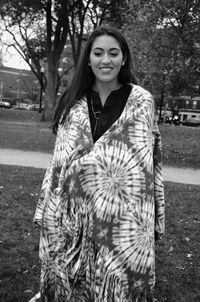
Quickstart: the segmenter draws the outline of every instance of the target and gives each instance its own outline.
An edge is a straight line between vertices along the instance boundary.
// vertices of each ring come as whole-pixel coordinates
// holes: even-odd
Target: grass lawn
[[[45,170],[0,165],[0,234],[1,232],[0,246],[0,301],[19,302],[25,301],[38,290],[39,282],[38,275],[39,277],[40,266],[38,256],[39,230],[32,224],[33,214],[35,209],[42,180]]]
[[[36,111],[14,110],[0,109],[0,134],[1,138],[0,143],[0,148],[5,148],[18,149],[28,151],[38,151],[50,153],[52,152],[53,147],[55,139],[55,135],[52,134],[49,123],[41,122],[41,112],[40,114]]]
[[[0,253],[0,302],[26,302],[39,290],[39,284],[40,267],[38,255],[39,230],[32,224],[32,220],[38,197],[41,184],[44,174],[44,170],[38,169],[1,165],[0,174],[1,183],[0,184],[0,222],[1,226]],[[157,260],[156,258],[157,284],[155,290],[155,295],[159,302],[200,302],[200,227],[199,206],[200,186],[177,184],[165,182],[166,206],[166,235],[164,239],[157,243],[156,248]]]
[[[169,165],[177,167],[191,167],[196,169],[200,169],[200,127],[173,126],[166,124],[160,124],[159,127],[162,139],[163,145],[163,162],[165,165]]]
[[[42,115],[37,112],[14,110],[0,109],[0,148],[9,148],[44,152],[51,153],[52,151],[55,140],[55,136],[52,134],[48,124],[40,121]],[[180,126],[171,126],[167,124],[160,124],[159,127],[162,137],[163,145],[163,162],[165,165],[169,165],[177,167],[191,167],[196,169],[200,168],[200,128]]]

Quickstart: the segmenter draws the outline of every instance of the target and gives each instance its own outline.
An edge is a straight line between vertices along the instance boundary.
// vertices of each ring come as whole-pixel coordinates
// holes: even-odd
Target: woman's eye
[[[119,54],[115,52],[113,52],[109,54],[113,57],[115,57]]]
[[[100,51],[96,51],[92,53],[94,54],[93,55],[97,57],[103,56],[104,53]],[[114,57],[118,56],[118,52],[110,52],[109,51],[108,56],[113,57]]]
[[[101,52],[94,52],[94,55],[98,57],[99,56],[101,56]]]

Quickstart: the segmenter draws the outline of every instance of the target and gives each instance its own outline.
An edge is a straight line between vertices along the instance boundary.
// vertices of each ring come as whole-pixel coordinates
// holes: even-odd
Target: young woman
[[[45,176],[34,220],[41,227],[40,250],[40,258],[42,262],[41,281],[41,293],[42,301],[67,302],[65,301],[116,302],[152,301],[152,292],[155,282],[155,238],[164,233],[164,204],[161,162],[161,150],[160,135],[155,120],[154,102],[150,93],[138,86],[132,72],[130,52],[126,40],[118,31],[109,27],[100,27],[92,33],[87,43],[71,84],[62,96],[55,115],[54,128],[57,137],[51,162]]]

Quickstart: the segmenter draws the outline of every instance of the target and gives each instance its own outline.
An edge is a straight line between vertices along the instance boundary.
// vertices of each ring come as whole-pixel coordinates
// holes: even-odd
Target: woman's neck
[[[101,101],[103,107],[107,98],[110,94],[113,91],[119,89],[122,85],[120,83],[116,82],[117,83],[95,83],[94,87],[93,85],[93,90],[98,92],[101,100]]]

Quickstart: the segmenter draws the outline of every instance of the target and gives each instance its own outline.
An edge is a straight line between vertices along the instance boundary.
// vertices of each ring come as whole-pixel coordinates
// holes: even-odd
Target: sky
[[[21,69],[30,69],[30,67],[29,66],[17,52],[14,48],[8,50],[10,51],[5,54],[4,54],[3,58],[3,62],[4,66],[16,68]]]
[[[5,46],[3,46],[3,62],[4,66],[16,68],[21,69],[30,69],[29,65],[27,64],[15,49],[16,48],[11,47],[8,49],[7,50]],[[11,40],[9,36],[9,35],[4,32],[1,38],[1,40],[6,42]]]

